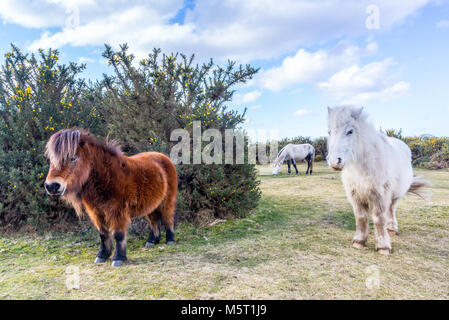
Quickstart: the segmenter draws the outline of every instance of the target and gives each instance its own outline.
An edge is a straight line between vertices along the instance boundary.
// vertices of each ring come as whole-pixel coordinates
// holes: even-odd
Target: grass
[[[191,225],[182,223],[176,231],[177,243],[172,246],[161,245],[148,249],[143,247],[147,235],[131,234],[128,240],[128,263],[123,268],[112,268],[109,263],[94,266],[93,261],[98,248],[98,235],[92,229],[84,234],[9,235],[0,237],[0,299],[249,299],[449,299],[449,170],[415,170],[431,182],[432,200],[426,201],[414,196],[407,196],[401,200],[398,210],[400,234],[392,239],[393,253],[387,257],[375,253],[372,228],[367,250],[358,251],[350,246],[355,226],[352,210],[345,197],[339,174],[331,171],[323,164],[315,164],[314,176],[289,176],[283,171],[282,175],[272,176],[269,166],[259,166],[263,196],[258,208],[244,219],[224,222],[209,228],[196,229]],[[66,286],[68,267],[79,267],[79,289],[68,290]]]

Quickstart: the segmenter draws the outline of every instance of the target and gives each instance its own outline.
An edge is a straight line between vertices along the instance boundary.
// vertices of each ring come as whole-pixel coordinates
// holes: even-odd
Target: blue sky
[[[108,70],[101,56],[104,42],[115,46],[126,41],[137,57],[143,57],[156,46],[167,52],[195,53],[200,62],[212,58],[220,64],[230,59],[262,68],[259,74],[247,84],[238,88],[232,107],[241,110],[248,108],[246,128],[273,130],[281,137],[306,136],[323,136],[327,134],[326,107],[341,104],[352,104],[365,107],[376,127],[401,129],[408,135],[433,134],[439,136],[449,136],[449,0],[394,0],[390,1],[338,0],[313,1],[309,0],[250,0],[246,1],[224,0],[165,0],[106,1],[90,0],[3,0],[0,9],[0,54],[7,53],[11,41],[29,53],[47,47],[60,49],[63,61],[76,61],[88,63],[84,77],[95,79]]]

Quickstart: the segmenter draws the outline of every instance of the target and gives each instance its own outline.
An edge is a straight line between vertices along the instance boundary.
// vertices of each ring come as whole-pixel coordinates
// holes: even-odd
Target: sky
[[[429,134],[449,137],[449,0],[244,0],[109,0],[0,0],[0,56],[9,51],[12,42],[27,52],[35,52],[40,48],[60,49],[62,62],[76,61],[88,64],[83,77],[99,80],[104,72],[110,72],[101,56],[105,42],[115,47],[126,42],[137,58],[143,58],[156,47],[167,53],[176,52],[195,53],[198,63],[212,59],[219,64],[224,64],[230,59],[242,64],[248,64],[261,69],[252,81],[238,87],[230,107],[242,111],[247,107],[247,119],[244,127],[250,130],[268,131],[281,137],[309,136],[314,138],[327,135],[327,106],[346,104],[365,107],[375,127],[401,129],[405,135]]]

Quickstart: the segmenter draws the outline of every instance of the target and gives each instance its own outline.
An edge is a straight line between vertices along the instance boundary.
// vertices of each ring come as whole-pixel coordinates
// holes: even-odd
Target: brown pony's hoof
[[[359,249],[366,249],[366,245],[362,243],[354,241],[352,245],[354,248]]]
[[[398,235],[398,232],[393,230],[387,230],[390,236],[393,236]]]
[[[94,262],[95,264],[102,263],[106,262],[107,259],[102,258],[98,257],[97,256]]]
[[[121,260],[116,260],[112,261],[112,266],[115,267],[119,267],[123,265],[123,261]]]
[[[390,253],[390,249],[386,248],[382,248],[384,249],[379,249],[376,251],[380,254],[385,255],[389,255]]]
[[[145,247],[146,248],[151,247],[157,245],[155,243],[151,242],[146,242]]]

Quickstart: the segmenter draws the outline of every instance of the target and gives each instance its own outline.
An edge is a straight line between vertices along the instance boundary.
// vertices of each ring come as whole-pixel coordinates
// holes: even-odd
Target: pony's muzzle
[[[49,184],[45,182],[44,185],[44,187],[48,194],[53,195],[60,195],[62,192],[61,186],[60,184],[56,182],[50,183]]]
[[[333,161],[332,162],[328,160],[331,168],[337,171],[341,171],[343,169],[344,165],[342,161],[342,158],[339,157]]]

